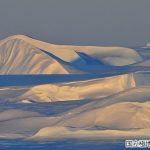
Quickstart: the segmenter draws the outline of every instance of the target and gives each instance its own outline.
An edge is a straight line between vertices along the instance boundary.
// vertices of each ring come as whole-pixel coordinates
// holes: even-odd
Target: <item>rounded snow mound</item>
[[[146,101],[148,102],[138,103],[140,102],[128,102],[116,103],[105,107],[92,109],[92,107],[86,111],[81,112],[79,116],[78,112],[77,115],[71,117],[67,120],[65,120],[59,123],[59,125],[62,125],[70,127],[83,128],[90,128],[109,129],[123,130],[126,129],[141,129],[150,128],[150,102]]]
[[[78,74],[82,73],[82,72],[67,64],[61,61],[52,55],[49,55],[44,52],[40,49],[23,40],[21,38],[19,39],[15,37],[15,39],[8,39],[4,42],[5,41],[0,42],[0,74],[70,74],[74,73]]]
[[[64,61],[74,64],[74,63],[77,65],[85,65],[89,63],[90,63],[91,59],[99,61],[105,64],[116,66],[121,66],[133,64],[138,62],[142,60],[142,59],[140,56],[134,49],[122,47],[112,47],[92,46],[86,46],[66,45],[60,45],[52,44],[41,41],[22,35],[16,35],[9,37],[1,41],[0,44],[5,42],[9,40],[15,39],[19,39],[23,40],[28,43],[38,48],[46,51],[51,53]],[[86,59],[79,54],[83,54],[86,55],[90,58],[88,63],[88,59],[84,60]]]
[[[90,79],[90,80],[71,82],[52,84],[47,84],[31,86],[24,88],[13,87],[9,87],[9,89],[2,88],[0,89],[4,91],[0,94],[0,96],[3,101],[18,102],[50,102],[61,101],[78,100],[95,99],[105,97],[125,90],[128,89],[135,87],[135,82],[132,74],[125,74],[123,75],[115,76],[104,78]],[[7,93],[11,93],[11,97],[9,94]]]

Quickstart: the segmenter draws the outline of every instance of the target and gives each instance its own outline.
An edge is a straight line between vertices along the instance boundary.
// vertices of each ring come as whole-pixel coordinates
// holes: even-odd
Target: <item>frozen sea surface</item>
[[[0,150],[35,150],[122,150],[126,149],[124,145],[124,142],[115,142],[91,141],[82,141],[74,140],[58,141],[54,141],[47,143],[41,143],[33,142],[18,140],[0,140]]]

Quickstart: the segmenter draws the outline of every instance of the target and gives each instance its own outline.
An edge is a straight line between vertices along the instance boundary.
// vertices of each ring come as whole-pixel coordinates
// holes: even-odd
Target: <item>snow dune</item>
[[[77,74],[82,72],[78,70],[67,64],[63,62],[58,61],[57,59],[52,56],[50,56],[45,53],[39,49],[31,45],[20,39],[12,39],[0,44],[0,74],[70,74],[74,73]]]
[[[47,127],[42,129],[34,135],[29,138],[28,139],[28,140],[43,141],[47,141],[65,139],[73,139],[94,140],[102,140],[109,139],[110,141],[110,138],[114,140],[116,139],[129,138],[149,137],[150,129],[146,129],[132,130],[128,131],[120,130],[86,130],[82,129],[80,130],[76,130],[74,131],[66,127],[62,127],[58,126],[59,127]]]
[[[69,82],[53,84],[47,84],[28,87],[16,87],[0,88],[0,97],[1,101],[18,102],[50,102],[61,101],[74,100],[95,99],[105,97],[125,90],[131,88],[135,87],[136,85],[132,74],[125,74],[123,75],[115,76],[104,78],[100,78],[87,80],[83,81]]]
[[[115,76],[99,78],[94,79],[90,79],[82,81],[66,82],[61,83],[45,84],[29,86],[24,86],[2,87],[0,89],[0,100],[3,102],[27,103],[38,102],[53,102],[60,101],[81,100],[88,100],[93,99],[91,100],[102,98],[116,94],[137,87],[146,86],[150,86],[149,78],[149,74],[145,73],[138,73],[126,74]],[[141,97],[141,90],[140,93],[137,89],[135,96],[138,95]]]
[[[23,118],[32,117],[41,116],[39,113],[35,112],[24,111],[22,110],[16,109],[12,109],[10,110],[6,110],[2,112],[0,112],[0,120],[1,122],[4,121],[16,119]]]
[[[44,42],[22,35],[15,35],[0,41],[0,75],[17,74],[79,74],[84,74],[84,79],[87,72],[83,72],[84,68],[94,67],[106,70],[108,77],[105,76],[106,72],[100,72],[101,78],[86,79],[83,81],[65,82],[27,86],[1,87],[0,90],[0,101],[1,105],[0,118],[0,138],[21,138],[29,140],[49,141],[50,140],[74,138],[73,139],[116,139],[133,137],[138,138],[140,137],[145,138],[150,137],[150,94],[149,72],[140,72],[149,66],[149,62],[148,57],[141,57],[137,51],[133,49],[121,47],[80,46],[68,45],[57,45]],[[65,106],[72,109],[63,109],[60,114],[58,110],[63,107],[57,107],[55,116],[51,111],[47,102],[58,102],[49,104],[56,108],[55,104],[60,104],[65,103],[56,101],[67,101]],[[77,101],[74,101],[74,105],[72,100],[81,100],[77,106]],[[88,100],[83,105],[82,100]],[[66,105],[72,103],[72,107]],[[139,72],[135,72],[136,68],[137,67]],[[91,71],[90,73],[95,73]]]
[[[72,73],[77,74],[83,73],[84,68],[93,64],[97,63],[97,68],[102,67],[101,65],[122,66],[136,63],[142,60],[139,54],[134,50],[129,48],[119,47],[111,47],[89,46],[85,46],[63,45],[57,45],[48,43],[33,39],[29,37],[22,35],[14,35],[0,41],[0,73],[3,74],[68,74]]]
[[[109,98],[105,98],[104,100],[100,101],[98,100],[85,105],[71,111],[65,113],[61,118],[56,121],[55,125],[47,127],[41,129],[35,134],[28,139],[34,140],[47,141],[55,139],[63,139],[67,138],[80,139],[107,139],[114,138],[112,139],[131,138],[143,138],[150,137],[150,101],[149,103],[150,94],[149,96],[150,88],[148,87],[139,87],[141,88],[136,88],[128,90],[128,91],[117,94]],[[141,96],[139,96],[141,91]]]
[[[23,110],[19,109],[13,109],[5,110],[0,112],[0,118],[1,122],[0,127],[0,138],[24,138],[30,140],[49,141],[51,140],[73,138],[74,139],[106,139],[115,138],[117,139],[131,137],[149,137],[150,125],[150,101],[149,103],[150,95],[150,90],[149,86],[145,86],[135,87],[135,82],[133,79],[133,75],[123,75],[119,76],[112,77],[108,78],[100,79],[98,84],[98,79],[85,81],[81,81],[78,84],[74,83],[64,83],[59,87],[70,86],[75,86],[79,85],[83,88],[77,90],[83,94],[87,95],[90,90],[91,92],[93,87],[90,87],[90,82],[93,83],[95,82],[97,88],[97,92],[99,92],[99,87],[102,92],[109,90],[117,92],[107,97],[99,98],[96,100],[91,99],[91,101],[84,105],[57,115],[58,116],[51,116],[30,111],[32,110],[30,109]],[[32,100],[39,100],[38,97],[45,93],[43,86],[50,86],[48,85],[41,85],[33,87],[28,92],[28,87],[24,87],[20,88],[20,91],[16,92],[17,88],[19,91],[19,87],[11,87],[3,88],[0,90],[1,102],[5,97],[7,101],[6,95],[11,91],[9,97],[13,95],[11,88],[15,91],[15,97],[17,97],[21,90],[22,95],[27,95],[27,93],[32,97],[34,92],[38,95]],[[24,97],[23,102],[30,101]],[[42,101],[46,99],[44,94]],[[84,85],[89,85],[89,89]],[[67,87],[68,93],[73,93],[68,90]],[[72,87],[74,92],[76,90]],[[110,83],[114,80],[113,84]],[[52,87],[51,90],[56,88]],[[51,93],[47,91],[47,94]],[[10,102],[14,102],[11,99]],[[58,93],[59,89],[55,94]],[[96,90],[94,87],[94,92]],[[103,84],[103,88],[101,87]],[[111,87],[110,89],[107,87]],[[84,93],[85,91],[88,93]]]
[[[58,125],[61,125],[69,127],[78,128],[87,128],[91,129],[95,128],[102,129],[116,129],[114,130],[137,129],[150,128],[150,116],[149,118],[150,112],[150,102],[145,102],[141,103],[137,102],[120,102],[122,103],[117,103],[107,106],[101,108],[101,107],[94,108],[90,107],[86,110],[76,114],[77,115],[70,115],[70,117],[66,118],[60,122],[59,123]]]
[[[42,115],[34,112],[28,111],[29,112],[17,110],[16,111],[12,110],[1,112],[2,116],[2,120],[6,120],[0,123],[0,136],[4,136],[8,137],[8,138],[14,134],[14,138],[25,136],[28,140],[38,140],[42,141],[42,140],[46,141],[57,139],[75,138],[80,139],[100,139],[115,138],[117,139],[131,137],[149,137],[150,125],[150,103],[149,101],[150,95],[148,95],[150,88],[148,87],[142,87],[138,88],[131,89],[125,92],[122,92],[113,96],[104,98],[103,100],[97,100],[89,103],[80,107],[56,116],[52,116]],[[141,96],[135,94],[139,91],[143,92]],[[15,117],[14,113],[17,113],[17,116]]]
[[[1,115],[2,113],[3,117],[0,126],[0,135],[4,134],[8,134],[8,138],[9,136],[9,134],[18,134],[24,136],[22,135],[28,136],[32,136],[30,135],[36,132],[40,129],[50,125],[53,123],[53,118],[56,123],[57,119],[55,116],[55,118],[51,117],[45,116],[41,114],[28,110],[28,113],[27,111],[19,110],[9,109],[11,110],[5,110],[5,111],[0,113]]]

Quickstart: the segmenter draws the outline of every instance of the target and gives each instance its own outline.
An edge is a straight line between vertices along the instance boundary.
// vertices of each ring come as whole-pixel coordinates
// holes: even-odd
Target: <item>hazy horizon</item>
[[[150,137],[150,29],[150,21],[149,17],[150,13],[150,0],[0,0],[0,28],[1,30],[0,39],[0,149],[11,150],[25,150],[29,149],[44,150],[50,149],[65,150],[69,149],[74,150],[88,150],[95,149],[112,150],[129,148],[149,148]],[[145,48],[146,43],[149,43]]]
[[[125,0],[127,1],[119,0],[92,0],[94,1],[86,0],[78,0],[74,1],[66,0],[58,1],[60,0],[28,0],[24,1],[16,0],[4,0],[0,2],[0,16],[1,20],[0,25],[1,29],[0,40],[14,34],[21,34],[25,35],[41,40],[51,43],[62,44],[86,45],[121,46],[141,46],[145,44],[150,41],[150,21],[149,17],[150,11],[149,7],[150,5],[150,1],[146,0]]]

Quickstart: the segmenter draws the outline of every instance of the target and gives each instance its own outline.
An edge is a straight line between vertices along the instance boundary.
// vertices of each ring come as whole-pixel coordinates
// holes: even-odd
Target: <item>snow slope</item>
[[[77,74],[82,72],[78,70],[69,65],[59,61],[55,58],[51,56],[48,55],[39,49],[32,45],[28,43],[23,40],[19,39],[11,39],[0,43],[0,74],[70,74],[75,73]]]
[[[50,102],[59,101],[76,100],[89,99],[93,99],[105,97],[124,90],[135,87],[135,82],[132,74],[124,74],[124,75],[108,77],[106,78],[101,78],[93,79],[82,81],[71,82],[52,84],[47,84],[34,86],[28,87],[11,87],[5,88],[1,87],[0,90],[0,98],[2,101],[19,102],[34,102],[32,101],[39,102]]]
[[[110,129],[121,130],[128,129],[150,128],[150,102],[142,102],[144,103],[138,102],[120,102],[122,103],[117,103],[100,108],[102,107],[100,107],[94,108],[90,107],[86,110],[81,112],[80,114],[74,115],[73,114],[69,117],[62,121],[57,125],[59,125],[76,128],[87,128]]]
[[[93,59],[94,62],[96,60],[105,64],[117,66],[122,66],[132,64],[141,61],[142,59],[138,53],[134,50],[129,48],[119,47],[111,47],[91,46],[84,46],[64,45],[57,45],[48,43],[33,39],[29,37],[22,35],[16,35],[9,37],[1,41],[0,40],[0,45],[4,44],[5,42],[10,41],[16,39],[22,40],[31,45],[39,49],[45,50],[46,51],[51,54],[52,54],[57,57],[64,61],[68,62],[74,65],[80,66],[84,66],[90,63],[88,62],[91,61]],[[89,58],[89,60],[85,59],[85,55],[87,56],[86,58],[90,57]],[[84,53],[84,58],[83,56]]]
[[[40,129],[37,133],[30,137],[29,139],[43,141],[41,140],[47,141],[55,139],[75,138],[76,139],[107,139],[114,138],[112,139],[129,138],[137,138],[141,137],[143,138],[150,137],[150,101],[149,103],[150,94],[149,96],[150,88],[148,87],[142,87],[138,88],[130,89],[126,91],[107,98],[101,101],[98,100],[90,103],[68,112],[64,114],[56,122],[54,127],[54,125]]]
[[[150,93],[149,70],[145,67],[149,66],[149,58],[144,55],[143,59],[135,50],[129,48],[117,47],[80,46],[66,45],[60,45],[50,44],[21,35],[15,35],[0,41],[0,74],[79,74],[83,73],[83,69],[90,66],[104,69],[99,71],[100,78],[86,79],[82,81],[67,82],[50,84],[45,84],[28,86],[0,87],[0,138],[21,138],[29,140],[36,140],[45,141],[61,139],[100,139],[141,138],[150,138]],[[72,100],[81,100],[79,101],[70,101]],[[56,102],[58,101],[67,101],[65,102]],[[55,102],[53,103],[46,103],[48,102]],[[84,100],[87,100],[84,104]]]
[[[114,139],[112,140],[118,139],[116,140],[131,138],[140,138],[138,137],[145,138],[149,138],[150,129],[146,129],[132,130],[128,131],[122,130],[88,130],[84,129],[76,130],[73,131],[72,129],[66,127],[62,127],[58,126],[59,127],[47,127],[40,130],[34,135],[26,139],[30,140],[41,141],[46,141],[66,139],[72,139],[89,140],[99,140]],[[18,136],[19,138],[19,135]]]
[[[56,47],[52,44],[47,43],[42,41],[36,40],[26,36],[22,35],[13,35],[15,36],[11,36],[1,41],[0,44],[2,44],[10,40],[15,40],[13,39],[17,40],[16,39],[22,40],[27,43],[39,49],[45,50],[45,51],[49,52],[65,61],[69,62],[79,58],[79,56],[72,50],[65,49],[61,49],[61,51],[56,49]]]
[[[1,87],[0,90],[0,99],[3,103],[4,101],[11,102],[21,102],[25,103],[38,102],[52,102],[61,101],[80,100],[84,100],[97,99],[109,96],[115,94],[119,93],[123,91],[137,87],[150,86],[149,77],[149,73],[147,72],[141,72],[137,73],[125,74],[122,75],[107,77],[92,79],[90,79],[82,81],[66,82],[61,83],[45,84],[29,86]],[[141,96],[141,92],[140,94],[138,94],[138,90],[136,95],[137,95]]]
[[[4,121],[15,119],[25,118],[30,117],[32,117],[43,116],[36,112],[22,111],[24,110],[14,109],[10,109],[12,110],[8,110],[1,112],[0,113],[0,120],[1,122]]]
[[[8,138],[13,136],[16,138],[23,137],[32,140],[49,141],[49,140],[70,138],[85,139],[100,139],[115,138],[140,137],[149,137],[150,129],[150,101],[149,103],[150,94],[149,96],[150,88],[148,87],[141,87],[139,88],[133,88],[103,99],[94,101],[82,106],[77,108],[60,114],[56,116],[52,116],[42,115],[28,110],[28,113],[25,111],[11,109],[8,111],[1,112],[3,121],[0,125],[0,137]]]
[[[144,61],[134,64],[134,66],[150,66],[150,60],[144,60]]]

